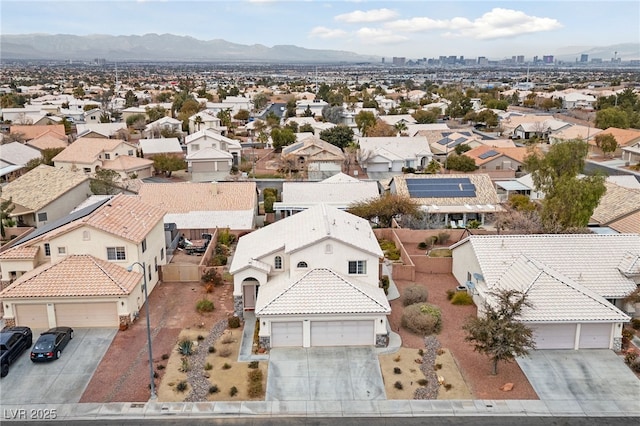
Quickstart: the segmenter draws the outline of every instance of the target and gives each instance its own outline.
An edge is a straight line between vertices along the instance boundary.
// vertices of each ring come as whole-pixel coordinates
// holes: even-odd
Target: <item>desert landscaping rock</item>
[[[414,399],[437,399],[440,386],[434,366],[440,347],[440,343],[436,336],[427,336],[425,339],[425,348],[420,368],[428,381],[427,385],[417,389],[414,395]]]
[[[187,373],[187,378],[191,391],[189,395],[185,398],[185,402],[198,402],[207,401],[208,392],[211,385],[208,379],[208,375],[204,370],[205,361],[208,354],[208,347],[221,337],[228,325],[227,319],[220,321],[213,326],[208,336],[203,340],[199,342],[196,352],[190,358],[192,367]]]

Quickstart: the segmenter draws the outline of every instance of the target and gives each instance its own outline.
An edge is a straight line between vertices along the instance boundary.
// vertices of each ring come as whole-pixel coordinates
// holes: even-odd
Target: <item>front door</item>
[[[243,288],[244,310],[254,310],[257,296],[258,284],[243,284]]]

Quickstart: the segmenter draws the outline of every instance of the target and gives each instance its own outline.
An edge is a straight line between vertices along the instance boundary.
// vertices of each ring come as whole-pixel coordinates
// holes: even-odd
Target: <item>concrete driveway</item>
[[[374,349],[366,347],[324,347],[320,348],[279,348],[270,350],[266,397],[266,401],[306,401],[382,400],[386,399],[383,380],[378,359]]]
[[[571,411],[573,406],[577,411],[579,405],[586,412],[592,409],[609,407],[606,411],[615,412],[617,405],[621,408],[637,406],[640,396],[640,381],[612,350],[532,350],[529,356],[517,359],[518,363],[541,400],[548,404],[555,404],[567,412]]]
[[[117,331],[116,329],[74,329],[74,337],[63,351],[60,359],[51,362],[31,363],[28,351],[23,353],[17,361],[11,365],[9,374],[0,380],[0,391],[2,404],[78,403],[97,366],[109,347]],[[33,343],[35,343],[40,333],[45,330],[33,330]]]

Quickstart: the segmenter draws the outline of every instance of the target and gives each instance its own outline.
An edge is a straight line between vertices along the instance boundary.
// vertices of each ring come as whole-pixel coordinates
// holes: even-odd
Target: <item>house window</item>
[[[297,268],[307,268],[308,266],[307,262],[303,261],[300,261],[299,263],[298,261]]]
[[[51,256],[51,251],[50,244],[48,243],[44,243],[44,248],[45,256]]]
[[[110,159],[110,155],[109,153],[105,153],[104,156],[105,156],[105,160],[109,160]]]
[[[152,279],[152,272],[151,265],[148,265],[148,280],[151,281]]]
[[[110,260],[126,260],[126,258],[125,247],[107,247],[107,259]]]
[[[82,237],[84,241],[86,241],[90,240],[90,234],[88,230],[84,230],[86,231],[83,231]]]
[[[201,148],[199,148],[199,144],[192,144],[191,147],[192,147],[192,151],[197,151]]]
[[[325,254],[332,254],[333,250],[332,249],[332,245],[330,244],[326,244],[325,247]]]
[[[282,270],[283,265],[282,264],[282,257],[280,256],[276,256],[274,260],[274,266],[276,270]]]
[[[128,152],[128,156],[134,156],[134,152],[133,150],[129,150]]]
[[[66,247],[57,247],[58,256],[59,255],[66,255]]]
[[[91,169],[89,168],[83,168],[83,172],[86,173],[91,173]]]
[[[164,248],[161,248],[160,255],[160,259],[163,260],[164,260]]]
[[[362,275],[366,274],[366,261],[362,260],[358,260],[360,261],[349,261],[348,264],[348,273],[351,274],[362,274]]]
[[[147,245],[146,238],[142,240],[142,253],[146,252],[147,248]]]
[[[47,217],[47,213],[45,212],[40,212],[42,213],[38,213],[37,217],[39,222],[43,222],[48,220]]]
[[[158,261],[157,257],[158,256],[154,257],[154,266],[156,273],[158,270]]]

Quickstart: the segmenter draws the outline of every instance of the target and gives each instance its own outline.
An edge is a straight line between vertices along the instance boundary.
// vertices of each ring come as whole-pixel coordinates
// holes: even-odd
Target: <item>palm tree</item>
[[[404,121],[400,121],[396,123],[394,127],[398,133],[398,134],[402,135],[403,132],[407,130],[407,126],[405,122]]]
[[[5,222],[9,222],[10,217],[10,213],[14,210],[15,206],[12,202],[12,198],[9,199],[0,203],[0,234],[3,239],[6,235],[5,228]]]
[[[200,125],[204,122],[201,116],[198,114],[194,120],[194,123],[197,127],[197,131],[201,130],[200,129]]]

